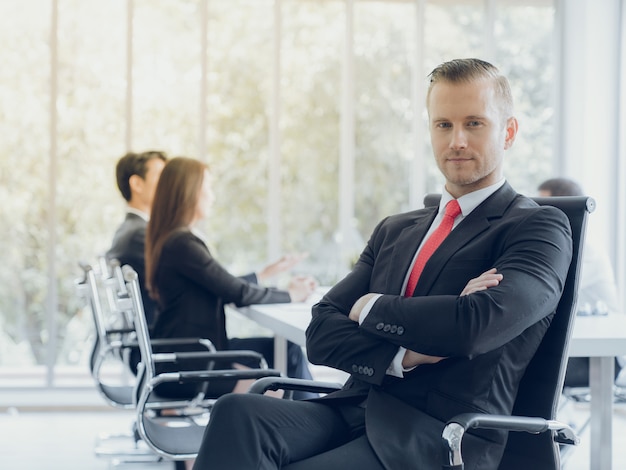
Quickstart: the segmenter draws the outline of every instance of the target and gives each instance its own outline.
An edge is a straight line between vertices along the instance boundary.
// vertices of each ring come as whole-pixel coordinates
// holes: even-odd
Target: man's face
[[[445,82],[437,83],[432,88],[428,105],[431,139],[434,155],[438,166],[446,179],[446,189],[456,198],[498,182],[503,176],[503,165],[504,151],[512,145],[517,131],[517,122],[514,117],[506,120],[501,114],[493,85],[487,79],[468,83],[453,84]]]
[[[142,201],[147,207],[151,208],[158,181],[165,164],[165,162],[159,158],[152,158],[146,163],[147,169],[145,177],[142,181],[140,193],[140,197]]]

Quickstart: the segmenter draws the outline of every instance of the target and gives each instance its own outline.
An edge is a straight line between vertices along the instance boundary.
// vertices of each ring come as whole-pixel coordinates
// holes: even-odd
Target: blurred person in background
[[[159,151],[148,151],[141,153],[128,153],[119,160],[116,166],[116,177],[118,189],[127,203],[125,219],[116,231],[110,248],[106,254],[107,260],[117,259],[121,265],[129,265],[137,272],[140,286],[147,324],[151,325],[154,319],[155,303],[148,295],[145,283],[145,236],[157,183],[167,160],[166,153]]]
[[[196,223],[209,215],[214,199],[209,168],[200,161],[191,158],[177,157],[167,162],[156,189],[151,217],[148,225],[146,243],[146,277],[150,294],[157,303],[158,311],[151,335],[155,338],[200,337],[210,339],[218,350],[245,349],[261,352],[272,367],[274,356],[274,340],[270,337],[246,338],[227,338],[225,304],[233,303],[239,307],[254,304],[300,302],[306,300],[317,287],[316,281],[307,275],[292,278],[286,290],[263,286],[259,283],[279,273],[287,271],[300,260],[299,256],[284,257],[258,272],[239,277],[232,275],[213,257],[207,245],[205,235],[198,231]],[[288,376],[311,379],[308,362],[300,346],[288,343]],[[176,396],[180,394],[187,396],[196,390],[186,390],[176,384],[167,390],[161,388],[159,393]],[[238,391],[233,383],[218,391],[218,395],[232,390]],[[315,395],[308,392],[294,393],[294,398],[307,398]],[[203,369],[203,363],[191,364],[191,369]]]

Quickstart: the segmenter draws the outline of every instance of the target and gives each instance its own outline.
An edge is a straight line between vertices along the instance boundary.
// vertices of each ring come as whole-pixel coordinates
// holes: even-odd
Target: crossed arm
[[[498,285],[503,278],[502,274],[497,273],[496,268],[492,268],[482,274],[476,278],[471,279],[465,286],[460,295],[463,296],[490,288]],[[431,356],[427,355],[407,349],[402,362],[402,366],[407,369],[418,366],[422,364],[431,364],[441,361],[445,357]],[[364,308],[371,299],[378,294],[368,293],[359,298],[353,306],[349,314],[349,318],[358,323]]]
[[[571,258],[571,233],[566,216],[558,209],[546,207],[533,210],[514,210],[512,216],[491,225],[491,230],[482,232],[480,237],[458,241],[459,246],[446,263],[445,270],[434,269],[419,295],[407,299],[398,294],[402,273],[398,272],[399,255],[395,242],[405,222],[403,218],[387,219],[378,226],[351,272],[331,289],[312,309],[312,318],[306,332],[308,357],[311,362],[357,374],[361,380],[374,384],[381,384],[400,347],[432,357],[428,360],[408,352],[404,365],[410,367],[436,357],[473,358],[503,346],[552,313],[558,304]],[[368,300],[368,294],[377,292],[382,295],[374,300],[365,319],[361,313]],[[357,365],[366,365],[372,375],[364,375],[354,371]],[[489,270],[497,265],[497,272]],[[494,275],[502,274],[502,280]]]

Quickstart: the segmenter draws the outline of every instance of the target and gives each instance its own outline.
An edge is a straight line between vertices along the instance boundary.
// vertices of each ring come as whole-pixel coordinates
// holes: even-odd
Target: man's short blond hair
[[[444,82],[449,83],[468,83],[481,80],[491,80],[494,85],[494,89],[499,102],[499,106],[504,122],[513,116],[513,100],[511,88],[508,79],[501,73],[497,67],[483,60],[474,58],[468,58],[466,59],[455,59],[441,64],[434,69],[429,75],[430,82],[426,98],[426,104],[428,109],[431,92],[434,86],[438,83]]]

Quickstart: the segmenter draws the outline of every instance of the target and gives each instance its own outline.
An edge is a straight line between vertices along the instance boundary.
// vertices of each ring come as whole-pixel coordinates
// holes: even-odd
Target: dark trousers
[[[194,470],[264,470],[275,469],[296,470],[343,470],[348,469],[371,470],[383,470],[382,465],[368,442],[365,432],[365,408],[353,405],[331,406],[320,402],[294,401],[250,394],[228,394],[219,399],[213,408],[200,450],[195,462]]]

